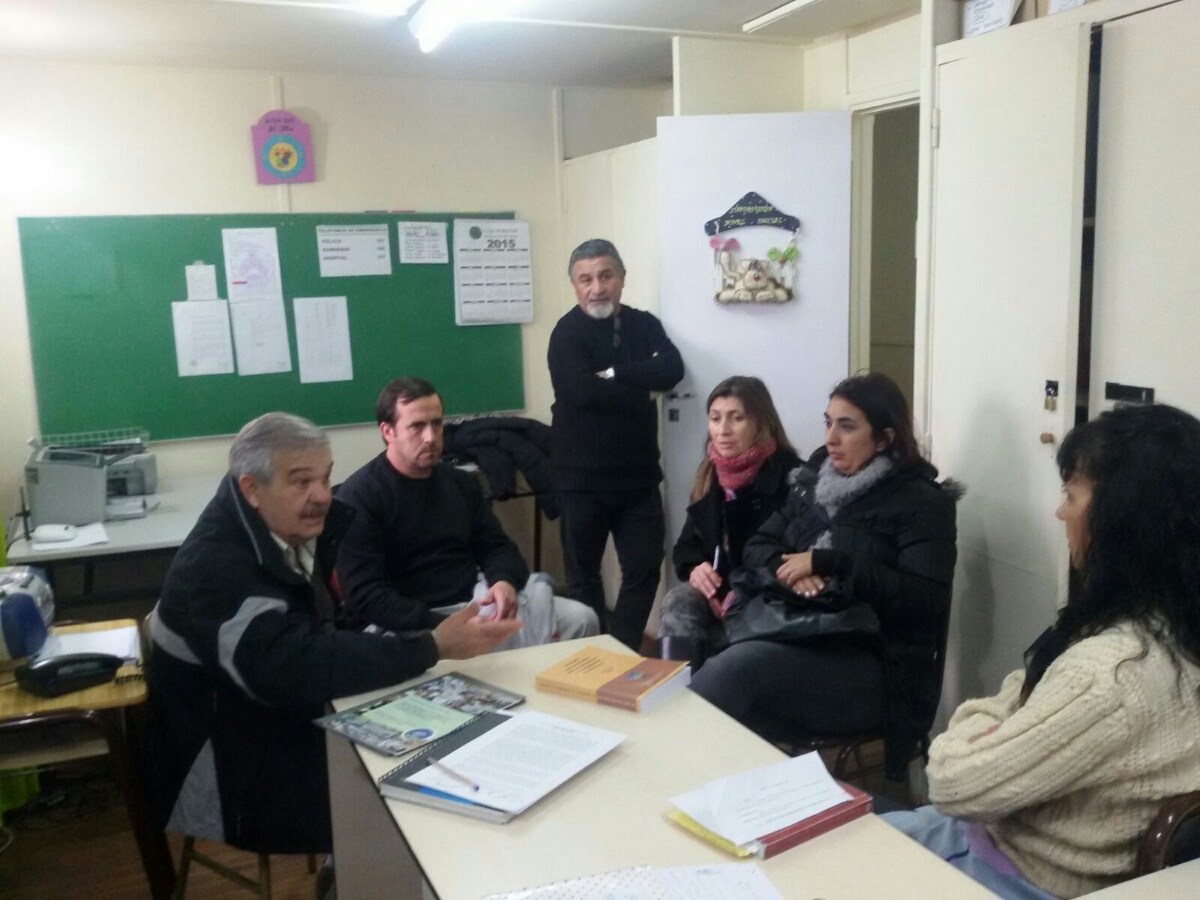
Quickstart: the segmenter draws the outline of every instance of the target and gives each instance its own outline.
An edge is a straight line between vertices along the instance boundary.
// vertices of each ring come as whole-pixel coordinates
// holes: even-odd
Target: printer
[[[44,524],[86,525],[104,520],[107,500],[107,466],[103,455],[66,448],[43,447],[35,450],[25,465],[25,478],[29,499],[31,523],[34,528]]]
[[[146,450],[145,444],[140,441],[72,446],[48,444],[35,447],[25,466],[25,479],[28,491],[32,527],[47,524],[85,525],[111,518],[145,515],[150,506],[146,504],[114,503],[111,498],[134,498],[157,491],[157,469],[154,454]]]
[[[154,454],[145,450],[112,460],[107,467],[107,495],[111,497],[130,497],[140,495],[154,494],[157,489],[157,468]]]

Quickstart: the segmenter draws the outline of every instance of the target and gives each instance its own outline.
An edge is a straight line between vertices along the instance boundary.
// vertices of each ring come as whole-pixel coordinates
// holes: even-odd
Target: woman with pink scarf
[[[708,436],[704,456],[694,481],[687,517],[672,554],[674,568],[682,583],[667,593],[662,605],[661,652],[665,658],[691,659],[707,641],[712,647],[721,643],[721,627],[730,573],[741,565],[744,542],[783,504],[789,489],[789,473],[801,463],[787,437],[766,385],[756,377],[734,376],[719,383],[708,396]]]

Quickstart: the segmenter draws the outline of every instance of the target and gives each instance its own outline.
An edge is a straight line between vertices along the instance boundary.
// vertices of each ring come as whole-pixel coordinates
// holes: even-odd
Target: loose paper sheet
[[[445,264],[449,262],[446,222],[397,222],[399,241],[401,264]]]
[[[509,812],[519,813],[610,751],[625,739],[625,735],[585,725],[534,711],[524,711],[441,759],[447,767],[480,786],[478,791],[432,766],[409,777],[407,781]]]
[[[231,305],[230,310],[237,362],[238,374],[242,376],[291,371],[292,367],[283,305],[281,300],[260,300],[256,301],[245,301]]]
[[[813,752],[778,763],[739,773],[709,783],[696,790],[671,798],[670,803],[707,829],[737,845],[741,845],[803,820],[850,799],[850,795],[832,779],[818,753]]]
[[[255,301],[274,300],[282,304],[283,296],[276,230],[272,228],[246,228],[242,229],[222,229],[228,300],[233,304]]]
[[[107,543],[109,539],[104,525],[101,521],[87,525],[77,527],[75,537],[67,541],[47,542],[30,541],[32,548],[39,553],[44,552],[62,551]]]
[[[187,300],[218,300],[216,266],[197,262],[185,267],[185,276],[187,287]]]
[[[390,252],[390,235],[388,223],[358,225],[316,226],[320,272],[321,277],[392,275],[392,262]]]
[[[1007,26],[1011,23],[1021,0],[968,0],[963,5],[962,33],[965,38]],[[1025,0],[1026,3],[1034,0]]]
[[[314,383],[353,380],[353,371],[348,323],[347,303],[345,297],[318,297],[314,298],[295,298],[293,302],[301,383]]]
[[[679,900],[727,900],[732,897],[741,900],[782,900],[781,896],[764,873],[754,864],[728,863],[716,865],[659,869],[655,872],[665,884],[673,897]]]
[[[641,867],[585,876],[537,887],[490,895],[483,900],[731,900],[782,900],[781,896],[764,873],[754,864],[729,863],[717,865],[656,869]]]
[[[57,634],[53,633],[48,636],[44,645],[37,655],[38,660],[43,660],[76,653],[101,653],[116,656],[126,660],[136,662],[138,658],[138,634],[136,626],[125,626],[119,628],[90,632]]]
[[[178,373],[180,377],[233,373],[234,369],[233,347],[229,324],[228,305],[224,300],[193,300],[186,302],[172,302],[172,313]]]
[[[528,222],[504,220],[454,220],[455,292],[457,325],[516,323],[533,322],[531,259]]]

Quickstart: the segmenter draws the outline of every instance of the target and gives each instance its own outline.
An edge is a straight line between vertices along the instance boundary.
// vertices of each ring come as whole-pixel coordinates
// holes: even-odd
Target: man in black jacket
[[[609,241],[595,239],[581,244],[571,255],[567,270],[579,304],[558,321],[549,340],[548,362],[554,390],[552,462],[561,502],[561,534],[570,594],[590,605],[616,638],[638,650],[658,586],[664,552],[664,519],[659,485],[658,410],[654,393],[672,389],[683,377],[682,359],[654,314],[621,305],[626,270],[616,249]],[[612,615],[607,616],[599,565],[610,533],[613,537],[622,573],[621,585]]]
[[[532,579],[521,553],[501,527],[475,476],[441,463],[444,427],[442,402],[433,385],[423,379],[407,376],[394,379],[381,390],[375,412],[386,450],[346,479],[337,496],[358,513],[338,551],[337,571],[348,611],[362,624],[397,631],[434,627],[451,608],[476,600],[499,619],[519,617],[527,624],[520,643],[539,643],[555,636],[570,639],[598,633],[599,625],[592,611],[582,604],[554,596],[549,580]]]
[[[418,674],[442,658],[461,659],[484,652],[519,628],[517,623],[482,620],[475,605],[428,631],[387,637],[338,628],[336,605],[326,577],[349,510],[332,501],[329,480],[333,462],[326,436],[309,421],[284,413],[269,413],[245,425],[230,447],[228,475],[173,560],[150,624],[153,645],[150,684],[155,801],[166,829],[261,853],[329,853],[332,844],[324,734],[313,722],[331,699],[392,685]]]

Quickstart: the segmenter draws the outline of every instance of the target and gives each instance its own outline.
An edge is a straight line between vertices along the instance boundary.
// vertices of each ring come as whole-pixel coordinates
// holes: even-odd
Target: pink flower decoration
[[[731,251],[738,250],[740,247],[740,245],[736,238],[729,238],[725,243],[723,249]]]
[[[711,248],[715,250],[720,249],[721,245],[721,238],[718,236],[714,236],[710,238],[709,244]]]

